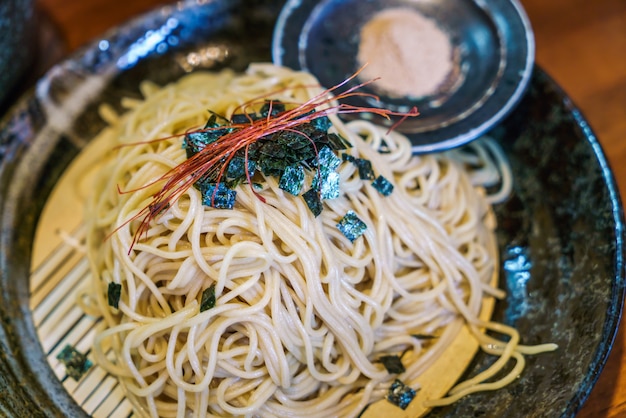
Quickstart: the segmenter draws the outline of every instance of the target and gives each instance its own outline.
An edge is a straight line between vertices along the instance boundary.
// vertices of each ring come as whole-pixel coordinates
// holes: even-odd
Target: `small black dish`
[[[323,86],[329,88],[338,84],[356,72],[364,64],[358,61],[361,28],[381,10],[401,8],[417,12],[436,23],[449,36],[452,47],[452,77],[441,90],[423,97],[395,97],[368,86],[364,91],[379,96],[379,101],[366,97],[355,97],[344,101],[350,104],[367,107],[379,107],[406,112],[416,105],[421,115],[407,119],[396,129],[411,137],[414,153],[439,151],[463,145],[488,131],[512,110],[521,98],[530,80],[534,61],[534,36],[525,12],[518,0],[488,0],[478,1],[456,0],[433,1],[389,0],[289,0],[279,16],[274,33],[272,55],[275,63],[310,72],[318,78]],[[378,123],[391,125],[400,118],[385,119],[373,116]],[[357,78],[343,88],[347,89],[363,81]],[[395,62],[388,62],[389,66],[400,65]]]

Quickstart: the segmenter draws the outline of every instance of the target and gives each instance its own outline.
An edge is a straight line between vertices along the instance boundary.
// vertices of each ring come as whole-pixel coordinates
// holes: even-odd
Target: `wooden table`
[[[584,113],[598,137],[613,168],[622,196],[626,196],[626,0],[522,0],[534,28],[537,46],[537,62],[562,86]],[[166,1],[158,0],[39,0],[41,9],[55,22],[62,36],[66,41],[68,50],[72,50],[102,33],[106,29]],[[614,348],[602,374],[589,399],[579,414],[581,418],[626,417],[626,336],[622,322]]]

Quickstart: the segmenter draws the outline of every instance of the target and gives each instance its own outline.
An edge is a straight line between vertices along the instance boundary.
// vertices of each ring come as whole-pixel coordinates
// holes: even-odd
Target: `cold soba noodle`
[[[284,89],[270,98],[287,103],[302,103],[321,91],[312,76],[268,65],[252,65],[244,75],[229,72],[193,74],[162,88],[146,82],[141,87],[146,100],[125,100],[128,112],[119,117],[110,111],[102,112],[112,125],[103,133],[115,148],[99,176],[89,211],[89,256],[93,272],[93,289],[89,292],[107,327],[96,337],[94,353],[99,364],[122,381],[134,403],[151,416],[293,416],[304,417],[357,416],[368,404],[386,397],[395,379],[418,391],[420,376],[467,324],[485,351],[499,357],[491,369],[451,390],[448,398],[429,401],[429,406],[445,404],[474,391],[497,389],[517,377],[524,366],[523,355],[555,348],[549,345],[530,348],[519,345],[518,332],[506,326],[477,319],[485,297],[504,294],[491,286],[496,261],[495,220],[489,204],[506,196],[512,180],[497,146],[486,138],[464,149],[436,155],[412,156],[408,139],[363,120],[346,123],[331,115],[331,129],[352,144],[336,169],[339,179],[338,197],[323,200],[323,210],[316,218],[301,195],[292,195],[279,187],[279,178],[256,171],[252,183],[239,184],[233,210],[204,206],[199,188],[191,187],[156,216],[139,238],[135,236],[142,218],[137,217],[163,185],[154,181],[187,159],[181,134],[205,125],[211,111],[229,118],[239,105],[273,91]],[[372,171],[390,181],[394,190],[386,195],[369,180],[361,180],[356,159],[371,161]],[[365,225],[354,237],[337,226],[349,211]],[[381,362],[383,356],[400,356],[405,372],[390,373]],[[111,307],[107,299],[110,282],[122,286],[118,309]],[[207,289],[214,291],[215,305],[201,312],[202,297]],[[516,366],[502,379],[493,383],[492,376],[510,361]],[[307,169],[303,192],[310,188],[318,170]],[[486,195],[484,186],[502,185],[498,194]],[[487,329],[505,335],[500,341],[484,334]]]

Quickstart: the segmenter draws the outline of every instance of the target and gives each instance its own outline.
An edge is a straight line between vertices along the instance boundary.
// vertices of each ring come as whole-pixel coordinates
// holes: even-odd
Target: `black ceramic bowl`
[[[584,119],[559,88],[540,69],[535,69],[528,93],[508,118],[492,131],[509,157],[515,179],[513,196],[496,208],[499,225],[498,236],[502,260],[501,284],[509,296],[497,304],[494,319],[517,327],[524,343],[556,342],[559,351],[530,357],[521,377],[502,390],[468,396],[450,407],[433,410],[431,417],[573,417],[586,399],[608,356],[620,317],[624,292],[624,221],[618,191],[599,144]],[[51,190],[72,159],[105,125],[96,112],[99,104],[108,103],[117,108],[122,96],[138,96],[138,82],[147,79],[164,84],[197,67],[216,69],[229,67],[242,71],[250,61],[270,60],[271,31],[282,2],[239,0],[216,0],[200,4],[164,8],[143,16],[107,34],[50,71],[33,92],[22,99],[0,125],[0,350],[0,416],[87,416],[82,406],[77,404],[52,371],[38,338],[30,305],[30,270],[35,227]],[[466,373],[470,376],[491,360],[478,353]],[[521,256],[528,267],[524,276],[507,266]]]
[[[16,90],[16,86],[26,71],[33,62],[36,51],[37,31],[37,25],[38,21],[33,0],[3,0],[0,4],[0,42],[0,110],[5,100],[9,100],[9,94]]]

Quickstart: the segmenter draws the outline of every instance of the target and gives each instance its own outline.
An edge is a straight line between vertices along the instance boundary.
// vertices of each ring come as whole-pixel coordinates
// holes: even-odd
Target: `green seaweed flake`
[[[204,205],[219,208],[233,208],[236,195],[234,189],[239,185],[250,180],[257,170],[265,176],[278,178],[280,188],[294,195],[300,194],[304,184],[305,170],[313,171],[313,191],[303,197],[312,211],[317,217],[323,208],[320,199],[333,199],[340,195],[339,173],[334,172],[343,161],[335,154],[335,150],[346,149],[352,145],[338,134],[328,132],[332,125],[331,120],[320,112],[315,118],[307,118],[316,111],[312,110],[306,114],[301,115],[302,123],[293,127],[262,136],[245,147],[247,152],[239,148],[221,177],[219,170],[212,170],[211,174],[198,178],[194,186],[202,192]],[[212,111],[204,129],[185,134],[183,145],[189,158],[202,150],[222,136],[243,128],[246,123],[277,116],[286,110],[285,104],[275,100],[267,100],[257,113],[244,113],[232,115],[229,120]]]
[[[394,355],[384,355],[379,360],[390,374],[400,374],[405,372],[405,368],[403,364],[400,356]]]
[[[389,402],[402,409],[405,410],[416,395],[416,391],[402,382],[402,381],[396,378],[390,387],[386,398]]]
[[[306,203],[309,209],[313,214],[316,217],[320,215],[323,209],[322,203],[320,199],[319,195],[316,189],[312,188],[305,192],[302,196]]]
[[[314,189],[319,190],[321,200],[338,198],[340,194],[340,178],[338,173],[326,166],[321,166],[315,175],[314,175],[311,187]]]
[[[285,105],[281,102],[277,100],[267,100],[262,107],[259,112],[261,116],[265,118],[269,115],[270,116],[276,116],[281,113],[285,111]]]
[[[325,133],[326,132],[332,127],[332,123],[328,117],[326,116],[321,116],[319,117],[314,119],[310,122],[312,126],[316,129]]]
[[[226,176],[230,189],[237,185],[245,181],[248,177],[249,174],[251,178],[256,170],[256,163],[252,160],[248,159],[247,166],[245,156],[235,154],[227,167]]]
[[[223,183],[216,184],[214,183],[208,183],[201,186],[200,190],[202,194],[203,204],[207,206],[219,209],[233,209],[236,197],[236,191],[230,189]]]
[[[353,242],[363,234],[367,230],[367,225],[358,217],[354,211],[349,210],[346,214],[340,221],[337,225],[337,227],[342,233],[347,238],[352,242]]]
[[[351,155],[346,153],[342,153],[342,161],[354,163],[356,159],[355,157]]]
[[[385,196],[389,196],[393,191],[394,187],[392,183],[384,177],[380,175],[372,182],[372,186],[382,195]]]
[[[245,124],[255,120],[258,119],[258,115],[254,113],[243,113],[241,114],[235,114],[231,116],[230,124]]]
[[[411,334],[412,337],[419,340],[432,340],[438,338],[437,336],[426,334]]]
[[[121,295],[122,285],[114,282],[110,282],[108,285],[107,293],[108,305],[116,309],[120,308],[119,307],[119,303]]]
[[[305,172],[303,167],[299,165],[292,165],[287,167],[286,167],[280,179],[279,186],[282,189],[295,196],[299,195],[301,191],[304,184],[305,176]]]
[[[212,284],[204,290],[201,297],[200,312],[203,312],[212,308],[215,307],[216,302],[215,287],[215,283]]]
[[[208,123],[204,130],[194,131],[185,134],[182,145],[183,149],[185,149],[187,158],[190,158],[212,143],[216,142],[219,138],[233,131],[232,129],[227,127],[221,128],[217,128],[217,125]]]
[[[360,179],[365,180],[374,180],[374,174],[371,161],[366,159],[356,158],[354,162],[358,169]]]
[[[350,142],[340,135],[335,133],[329,133],[327,137],[328,145],[334,150],[345,150],[351,148],[352,144]]]
[[[342,161],[328,146],[324,146],[318,153],[318,162],[320,167],[325,167],[331,170],[334,170],[338,168]]]
[[[56,357],[65,367],[67,375],[76,381],[79,381],[93,365],[91,361],[82,353],[72,346],[67,344]]]

